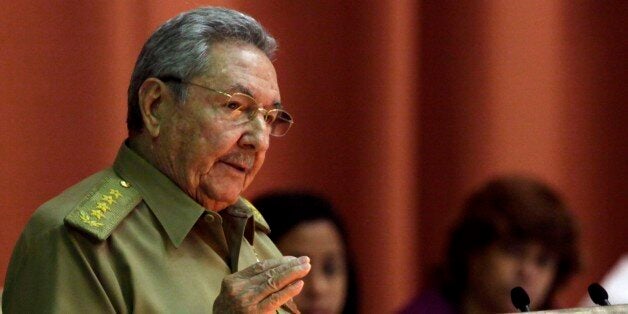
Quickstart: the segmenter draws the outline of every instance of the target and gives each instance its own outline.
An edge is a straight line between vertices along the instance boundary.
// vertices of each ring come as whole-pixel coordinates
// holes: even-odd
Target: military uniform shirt
[[[101,171],[82,181],[41,206],[30,219],[15,247],[7,273],[2,307],[6,313],[210,313],[224,277],[251,265],[259,260],[282,256],[267,235],[269,228],[263,218],[252,205],[242,198],[235,204],[219,212],[205,210],[163,174],[123,143],[112,168]],[[281,308],[290,312],[296,311],[294,304],[290,302]]]

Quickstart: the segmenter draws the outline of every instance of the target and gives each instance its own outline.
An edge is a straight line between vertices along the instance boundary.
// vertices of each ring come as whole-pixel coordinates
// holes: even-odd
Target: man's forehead
[[[238,92],[249,95],[255,98],[273,98],[272,102],[279,102],[279,91],[275,69],[271,62],[263,52],[256,47],[252,45],[222,43],[212,49],[209,57],[208,68],[206,73],[199,78],[214,88],[222,90],[226,92]]]
[[[253,68],[266,68],[273,71],[269,71],[268,75],[276,76],[273,64],[263,51],[251,44],[240,43],[236,42],[221,42],[213,44],[209,51],[208,55],[209,61],[208,65],[210,71],[214,72],[214,74],[241,69],[247,70]]]
[[[216,75],[201,77],[208,85],[225,92],[230,93],[240,93],[248,95],[254,98],[261,97],[268,97],[279,98],[279,89],[275,80],[261,80],[257,77],[249,75],[243,75],[242,73],[227,72]]]

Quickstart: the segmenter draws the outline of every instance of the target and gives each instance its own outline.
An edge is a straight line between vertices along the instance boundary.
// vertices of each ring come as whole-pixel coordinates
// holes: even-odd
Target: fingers
[[[307,275],[311,268],[309,257],[304,256],[299,258],[291,257],[284,257],[262,261],[255,264],[241,271],[228,276],[223,279],[221,291],[214,304],[215,309],[240,309],[244,312],[265,309],[262,313],[278,308],[300,292],[303,287],[303,283],[300,279]]]
[[[283,288],[297,280],[304,277],[310,271],[311,267],[309,263],[309,258],[304,256],[273,268],[266,270],[251,278],[252,282],[260,287],[260,295],[264,298]]]
[[[249,278],[259,274],[267,270],[272,269],[278,266],[297,260],[297,258],[292,256],[281,256],[283,257],[273,259],[269,259],[256,263],[241,271],[237,273],[239,278]]]
[[[304,283],[301,279],[288,285],[283,289],[271,294],[261,302],[259,303],[258,307],[261,312],[267,312],[272,311],[277,309],[281,306],[300,293],[303,287]]]

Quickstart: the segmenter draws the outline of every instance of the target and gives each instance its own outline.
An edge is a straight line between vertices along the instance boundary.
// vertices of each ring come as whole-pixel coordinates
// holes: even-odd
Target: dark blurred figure
[[[532,310],[551,309],[555,292],[579,269],[579,251],[577,245],[577,231],[574,221],[560,197],[548,186],[532,178],[511,176],[497,178],[487,183],[466,200],[461,217],[452,231],[447,253],[447,260],[433,278],[433,288],[426,291],[410,303],[401,313],[492,313],[517,311],[510,301],[510,290],[517,286],[523,287],[530,297]]]
[[[304,278],[305,284],[300,295],[294,298],[303,314],[314,313],[357,313],[358,301],[357,286],[348,248],[345,230],[330,201],[320,196],[304,192],[274,192],[260,197],[252,201],[254,205],[261,213],[271,228],[269,236],[276,243],[282,254],[293,256],[310,256],[312,268],[308,276]]]

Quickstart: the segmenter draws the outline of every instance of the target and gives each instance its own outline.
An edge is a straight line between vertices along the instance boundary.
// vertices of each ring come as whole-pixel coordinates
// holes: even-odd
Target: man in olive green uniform
[[[267,236],[269,227],[257,210],[239,195],[251,182],[263,163],[270,136],[283,136],[291,126],[292,118],[281,106],[275,71],[270,59],[276,47],[274,39],[252,18],[235,11],[218,8],[200,8],[180,15],[163,24],[148,40],[138,58],[129,89],[128,140],[122,144],[112,167],[91,176],[41,206],[32,217],[15,247],[7,275],[2,306],[5,313],[255,313],[298,312],[291,299],[301,291],[303,283],[300,279],[310,271],[309,257],[283,257]]]

